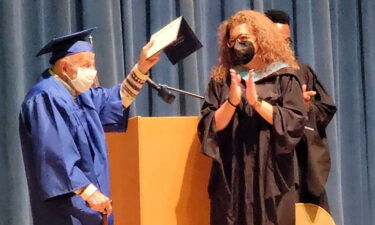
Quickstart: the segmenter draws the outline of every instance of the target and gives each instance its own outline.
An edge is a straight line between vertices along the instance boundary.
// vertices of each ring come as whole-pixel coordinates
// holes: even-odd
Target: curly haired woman
[[[300,85],[296,77],[297,64],[290,46],[277,31],[269,19],[261,13],[249,10],[238,12],[220,25],[219,30],[219,64],[213,69],[202,109],[202,117],[198,127],[199,135],[202,145],[202,152],[213,159],[210,181],[208,189],[211,202],[211,225],[295,225],[294,206],[295,201],[294,178],[294,170],[295,158],[294,148],[303,134],[306,113]]]

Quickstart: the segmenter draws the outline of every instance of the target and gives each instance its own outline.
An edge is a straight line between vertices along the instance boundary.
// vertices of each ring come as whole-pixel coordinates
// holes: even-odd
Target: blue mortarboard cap
[[[36,56],[39,56],[47,53],[52,52],[52,55],[49,61],[51,65],[53,64],[58,60],[66,56],[74,54],[81,52],[94,52],[93,46],[89,42],[84,39],[89,35],[95,30],[97,29],[96,27],[92,28],[81,31],[71,34],[56,38],[53,39],[47,44],[38,52]]]

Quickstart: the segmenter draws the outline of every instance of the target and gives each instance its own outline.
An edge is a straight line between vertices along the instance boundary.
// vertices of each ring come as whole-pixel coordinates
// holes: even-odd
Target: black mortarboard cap
[[[89,35],[98,28],[95,27],[88,29],[60,37],[58,37],[53,39],[48,43],[38,52],[36,56],[39,56],[47,53],[52,52],[51,57],[49,61],[53,65],[57,60],[66,56],[81,52],[94,52],[93,46],[89,42],[84,39]]]
[[[196,36],[193,31],[183,17],[182,19],[178,33],[177,39],[163,50],[173,65],[199,49],[203,46]]]

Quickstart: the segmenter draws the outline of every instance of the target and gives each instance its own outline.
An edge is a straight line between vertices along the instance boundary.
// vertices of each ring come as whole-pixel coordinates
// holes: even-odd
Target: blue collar
[[[286,63],[282,62],[276,62],[267,66],[265,69],[261,70],[254,71],[254,82],[255,82],[262,79],[279,70],[286,67],[289,67]],[[242,79],[247,79],[249,71],[245,68],[239,65],[233,68],[241,75]]]

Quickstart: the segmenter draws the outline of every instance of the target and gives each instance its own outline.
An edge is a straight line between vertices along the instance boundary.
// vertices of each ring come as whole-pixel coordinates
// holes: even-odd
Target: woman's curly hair
[[[215,80],[222,81],[228,74],[229,69],[239,64],[234,56],[232,49],[227,46],[230,35],[230,30],[237,25],[247,24],[256,37],[256,41],[258,45],[258,49],[256,55],[262,59],[267,65],[281,61],[298,70],[298,65],[293,52],[288,43],[276,29],[272,21],[263,14],[252,10],[244,10],[238,12],[225,21],[220,25],[218,30],[219,46],[219,54],[218,65],[214,67],[211,74]]]

